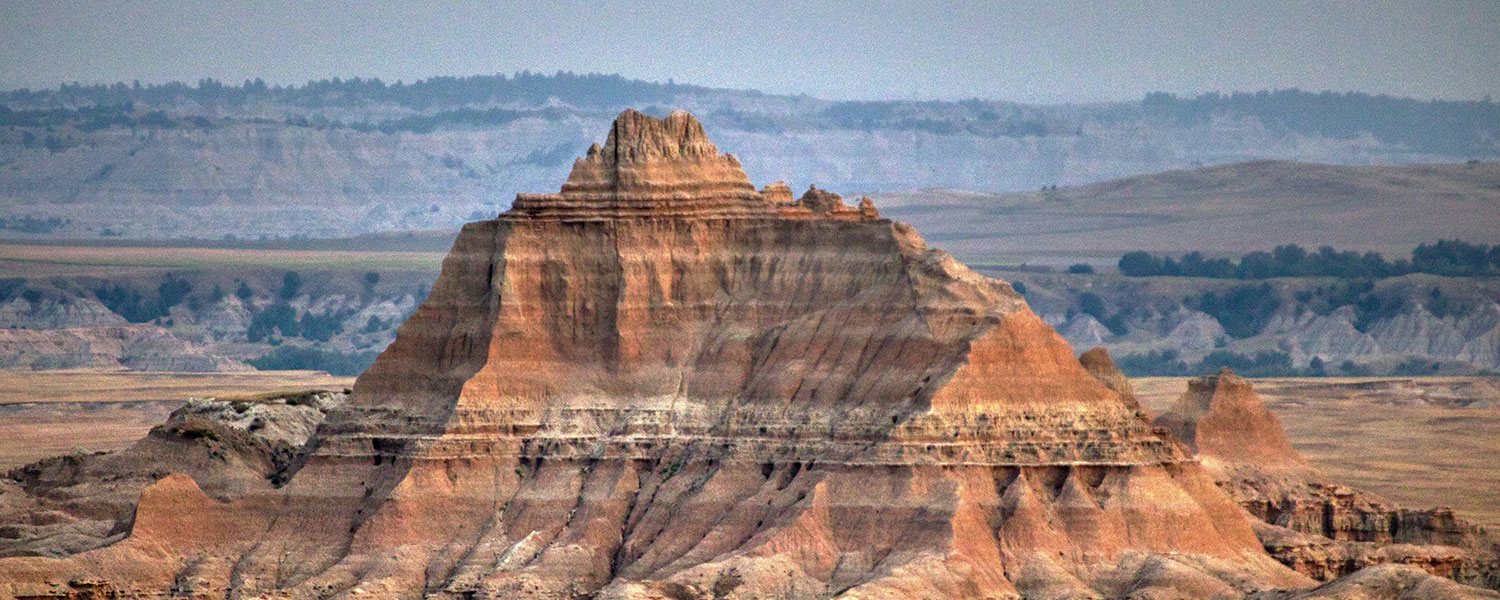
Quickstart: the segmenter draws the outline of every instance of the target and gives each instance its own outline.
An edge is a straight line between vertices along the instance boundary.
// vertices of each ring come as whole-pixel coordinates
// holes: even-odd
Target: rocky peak
[[[781,206],[793,205],[796,201],[790,186],[783,181],[778,181],[764,187],[760,192],[766,199],[774,204]]]
[[[1096,347],[1083,353],[1078,359],[1087,372],[1106,386],[1120,395],[1126,405],[1136,410],[1142,409],[1127,378],[1117,367],[1106,349],[1102,347]]]
[[[559,194],[519,194],[504,219],[586,221],[631,218],[758,218],[868,220],[879,218],[868,198],[857,209],[845,206],[839,196],[813,188],[803,201],[793,201],[790,188],[780,181],[759,192],[753,187],[736,156],[720,153],[696,118],[684,111],[676,111],[661,120],[628,108],[615,119],[604,145],[594,144],[575,163]]]
[[[798,199],[799,203],[817,213],[827,213],[845,206],[841,196],[835,193],[818,189],[814,184]]]
[[[604,146],[591,148],[585,160],[595,157],[613,163],[645,162],[656,160],[699,160],[716,158],[720,151],[710,140],[700,122],[687,111],[674,111],[664,119],[657,119],[632,109],[626,109],[615,120]]]
[[[1254,393],[1252,383],[1239,376],[1229,366],[1223,366],[1218,373],[1191,379],[1188,383],[1188,393],[1182,398],[1189,399],[1202,411],[1212,411],[1214,401],[1224,406],[1231,402],[1238,408],[1252,406],[1262,410],[1259,399]],[[1220,395],[1220,390],[1225,393]]]
[[[0,559],[0,597],[49,594],[51,581],[88,576],[156,595],[310,598],[341,590],[380,597],[831,598],[1203,597],[1227,594],[1242,581],[1264,589],[1312,583],[1265,556],[1246,518],[1187,454],[1081,365],[1072,349],[1005,284],[974,273],[900,223],[875,218],[869,202],[856,209],[816,187],[792,205],[779,205],[751,187],[737,161],[715,150],[687,115],[657,120],[627,110],[605,144],[579,161],[560,194],[521,197],[501,218],[468,224],[458,236],[430,295],[292,462],[286,483],[218,505],[189,480],[169,478],[143,493],[129,537],[97,552],[40,565]],[[1203,567],[1188,578],[1157,578],[1153,573],[1166,561]],[[162,556],[203,556],[187,566]]]
[[[1251,464],[1265,468],[1306,468],[1306,462],[1291,446],[1279,421],[1262,403],[1250,383],[1225,366],[1218,374],[1190,379],[1187,392],[1179,398],[1170,410],[1156,419],[1157,424],[1170,430],[1185,444],[1202,458],[1231,463]]]

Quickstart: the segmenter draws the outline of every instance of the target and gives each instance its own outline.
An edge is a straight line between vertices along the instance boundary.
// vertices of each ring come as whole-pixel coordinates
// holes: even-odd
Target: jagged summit
[[[680,110],[674,111],[664,119],[656,119],[632,109],[626,109],[614,121],[605,144],[602,148],[596,144],[590,148],[584,160],[600,159],[614,164],[658,160],[700,160],[718,158],[719,150],[708,137],[701,123],[690,113]]]
[[[847,207],[838,195],[813,189],[799,201],[790,201],[790,190],[783,184],[758,192],[749,180],[736,156],[720,153],[696,118],[686,111],[675,111],[661,120],[628,108],[615,119],[604,145],[594,144],[575,163],[559,194],[519,194],[507,218],[547,219],[573,221],[630,218],[821,218],[855,220],[879,218],[872,204],[865,198],[859,208]]]

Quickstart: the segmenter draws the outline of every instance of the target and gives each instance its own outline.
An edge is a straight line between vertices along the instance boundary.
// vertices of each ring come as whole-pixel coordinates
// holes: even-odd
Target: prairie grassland
[[[1369,491],[1402,505],[1415,508],[1449,506],[1473,521],[1500,528],[1500,443],[1500,379],[1480,377],[1363,378],[1272,378],[1251,380],[1264,403],[1277,415],[1295,448],[1333,481]],[[1143,378],[1131,380],[1143,404],[1152,411],[1163,411],[1186,390],[1186,378]]]
[[[117,274],[121,268],[218,269],[253,268],[399,270],[436,270],[445,254],[441,252],[400,251],[308,250],[159,247],[138,246],[117,247],[11,244],[0,244],[0,271],[22,276],[59,275]]]
[[[1148,174],[1053,190],[995,194],[941,189],[875,194],[874,200],[882,215],[913,224],[933,246],[944,249],[970,265],[1065,265],[1078,262],[1112,266],[1122,253],[1138,250],[1174,254],[1196,251],[1229,256],[1292,242],[1310,249],[1327,244],[1340,249],[1381,252],[1388,258],[1404,257],[1418,244],[1456,238],[1478,243],[1500,243],[1500,163],[1352,167],[1279,161],[1258,161]]]
[[[74,370],[70,371],[0,371],[0,404],[69,402],[74,403],[109,402],[184,401],[190,397],[227,397],[246,396],[275,391],[289,391],[313,388],[340,389],[353,385],[353,377],[338,377],[315,371],[261,371],[237,373],[117,372]]]
[[[61,453],[115,450],[128,446],[191,397],[231,397],[250,396],[266,392],[310,389],[342,389],[352,385],[353,378],[331,376],[321,372],[299,371],[273,371],[231,373],[92,372],[88,371],[0,372],[0,471]]]

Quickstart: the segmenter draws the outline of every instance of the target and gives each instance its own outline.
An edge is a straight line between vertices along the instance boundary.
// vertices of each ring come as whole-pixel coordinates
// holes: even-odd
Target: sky
[[[388,82],[436,76],[558,71],[618,73],[628,77],[847,100],[977,98],[1035,103],[1134,100],[1153,90],[1189,95],[1203,92],[1292,88],[1379,93],[1420,98],[1465,99],[1500,97],[1500,1],[1249,1],[1177,0],[1094,2],[763,2],[753,1],[611,2],[270,2],[0,0],[0,89],[54,87],[62,83],[195,81],[206,76],[232,83],[258,77],[277,85],[335,77],[378,77]]]

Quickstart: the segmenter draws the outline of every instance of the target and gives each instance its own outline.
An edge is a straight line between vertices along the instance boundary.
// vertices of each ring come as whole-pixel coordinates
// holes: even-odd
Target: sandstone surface
[[[1292,447],[1276,417],[1261,404],[1250,383],[1225,366],[1219,374],[1190,380],[1187,391],[1170,410],[1157,418],[1156,424],[1166,427],[1200,457],[1232,463],[1254,465],[1267,470],[1307,468],[1307,463]]]
[[[1234,597],[1315,583],[1267,555],[1247,515],[1171,435],[1147,421],[1100,362],[1088,368],[1006,283],[978,276],[901,224],[815,188],[791,203],[756,191],[732,156],[720,154],[689,114],[659,120],[627,110],[606,139],[578,161],[559,194],[521,195],[510,212],[463,228],[427,301],[400,327],[396,340],[359,379],[345,405],[331,409],[300,451],[251,453],[265,459],[164,476],[142,491],[127,533],[109,545],[66,557],[12,557],[0,561],[0,592],[19,597],[81,597],[114,593],[251,598],[961,598]],[[240,417],[215,409],[206,416],[217,439],[241,440]],[[1199,448],[1219,448],[1211,416],[1197,427]]]

